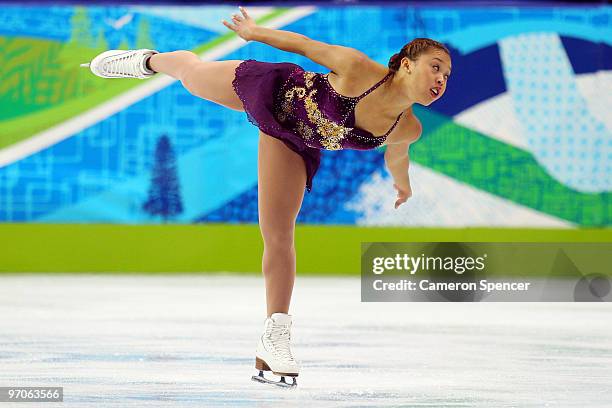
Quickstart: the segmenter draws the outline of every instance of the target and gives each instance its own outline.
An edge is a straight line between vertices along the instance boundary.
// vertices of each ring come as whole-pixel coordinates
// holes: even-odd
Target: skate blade
[[[90,63],[82,63],[84,64],[80,64],[80,67],[90,67]]]
[[[251,379],[256,382],[258,382],[277,386],[283,388],[293,388],[297,387],[297,384],[296,377],[292,377],[294,382],[290,383],[292,384],[285,382],[285,377],[283,376],[282,375],[281,380],[277,381],[270,380],[265,378],[261,372],[259,375],[253,375]]]

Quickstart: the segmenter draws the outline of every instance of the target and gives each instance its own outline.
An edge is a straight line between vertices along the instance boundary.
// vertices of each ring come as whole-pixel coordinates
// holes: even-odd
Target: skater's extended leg
[[[295,223],[303,198],[306,181],[306,169],[302,158],[279,140],[260,132],[258,164],[258,189],[259,223],[264,245],[262,268],[266,287],[267,313],[269,317],[274,313],[288,313],[295,278],[296,258],[294,243],[294,235]]]
[[[159,53],[154,50],[141,49],[137,50],[109,50],[98,55],[89,63],[81,64],[82,67],[89,67],[93,74],[103,78],[120,78],[147,79],[152,78],[157,72],[166,74],[181,81],[184,87],[193,95],[206,99],[234,110],[243,111],[243,104],[234,90],[232,83],[235,77],[235,71],[242,61],[238,60],[218,61],[203,61],[193,52],[184,50],[165,53]]]
[[[209,100],[235,110],[243,111],[243,105],[234,90],[232,85],[235,75],[235,69],[242,61],[238,60],[216,61],[202,61],[194,52],[181,50],[172,52],[155,54],[148,60],[148,66],[154,71],[166,74],[180,81],[190,93],[201,98]]]
[[[193,65],[203,61],[193,52],[182,50],[177,51],[154,54],[148,61],[148,66],[156,72],[166,74],[176,79],[180,80],[188,69]]]

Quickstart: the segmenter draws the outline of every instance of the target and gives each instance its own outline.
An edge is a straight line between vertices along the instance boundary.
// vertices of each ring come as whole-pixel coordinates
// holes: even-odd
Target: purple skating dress
[[[400,120],[402,113],[398,116],[392,127],[382,136],[374,136],[369,132],[355,127],[355,108],[358,102],[391,77],[390,73],[358,97],[349,97],[341,95],[332,88],[325,74],[310,72],[293,63],[270,63],[251,60],[245,60],[236,69],[233,87],[243,104],[249,121],[265,133],[283,141],[286,145],[301,156],[305,162],[307,173],[306,189],[311,192],[313,178],[319,168],[322,149],[331,150],[351,149],[360,150],[368,150],[381,146]]]

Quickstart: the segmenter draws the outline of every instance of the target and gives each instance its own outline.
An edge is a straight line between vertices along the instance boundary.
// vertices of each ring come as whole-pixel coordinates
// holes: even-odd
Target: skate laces
[[[126,55],[120,56],[116,56],[112,57],[109,61],[105,61],[103,66],[105,71],[112,74],[118,74],[129,75],[137,77],[141,76],[143,73],[139,71],[140,61],[143,57],[141,54],[134,52]]]
[[[273,347],[273,352],[279,357],[286,360],[294,361],[290,348],[290,338],[289,325],[278,325],[272,324],[269,331],[268,337]]]

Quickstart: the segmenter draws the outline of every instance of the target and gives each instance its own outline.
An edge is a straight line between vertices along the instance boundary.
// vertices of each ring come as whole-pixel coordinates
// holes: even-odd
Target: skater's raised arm
[[[304,35],[288,31],[277,30],[259,26],[254,21],[248,14],[244,8],[239,8],[242,15],[232,14],[232,23],[222,21],[225,26],[234,31],[242,38],[247,41],[256,41],[264,43],[281,50],[298,54],[306,57],[319,64],[328,68],[336,74],[342,74],[368,59],[367,55],[355,49],[348,47],[333,45],[311,39]]]
[[[303,35],[287,31],[273,30],[262,27],[257,27],[255,40],[285,51],[292,52],[306,57],[318,64],[326,67],[337,74],[343,74],[352,69],[359,64],[364,63],[368,56],[353,48],[329,44],[311,39]]]

